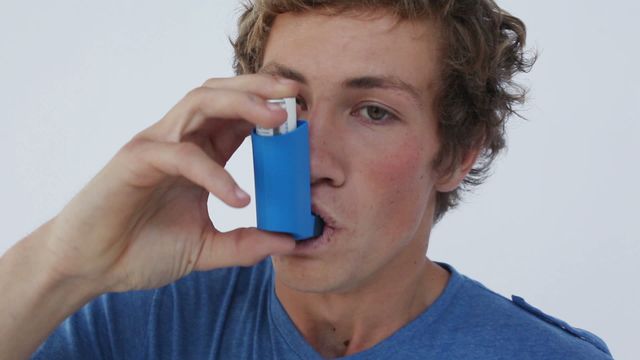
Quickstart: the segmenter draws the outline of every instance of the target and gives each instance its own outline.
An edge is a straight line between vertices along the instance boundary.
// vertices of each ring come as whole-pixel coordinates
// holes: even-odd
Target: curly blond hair
[[[514,81],[516,74],[528,72],[535,61],[535,55],[525,51],[526,29],[524,23],[501,8],[491,0],[250,0],[244,4],[244,10],[239,19],[237,39],[231,41],[235,51],[234,68],[237,74],[256,73],[261,69],[267,39],[272,25],[277,15],[288,12],[322,11],[333,15],[355,10],[385,10],[400,20],[435,21],[441,32],[443,51],[441,62],[441,87],[435,99],[438,122],[438,135],[442,144],[433,166],[444,171],[451,171],[456,168],[470,151],[481,150],[478,159],[459,187],[452,192],[439,192],[436,197],[435,222],[450,209],[458,205],[463,192],[481,184],[487,177],[491,164],[505,146],[505,127],[507,119],[512,115],[518,115],[515,106],[524,102],[526,90]]]

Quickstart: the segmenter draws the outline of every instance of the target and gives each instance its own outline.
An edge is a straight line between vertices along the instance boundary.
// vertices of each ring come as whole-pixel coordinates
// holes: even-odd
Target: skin
[[[0,302],[3,312],[0,322],[0,355],[9,359],[26,359],[63,320],[98,295],[109,292],[160,287],[198,270],[206,270],[238,265],[251,266],[269,255],[290,252],[296,244],[291,237],[250,228],[241,228],[226,232],[218,232],[207,213],[207,201],[209,192],[234,208],[246,206],[250,201],[223,167],[254,126],[275,127],[285,122],[286,114],[281,108],[270,109],[265,99],[292,96],[297,93],[297,85],[290,81],[280,81],[266,75],[249,75],[225,79],[211,79],[189,93],[159,121],[133,137],[85,187],[64,208],[60,213],[8,250],[0,259]]]
[[[308,84],[263,74],[210,79],[180,100],[163,118],[135,136],[117,152],[102,170],[54,217],[12,247],[0,259],[0,354],[9,359],[27,358],[62,321],[98,295],[108,292],[161,287],[195,271],[254,264],[272,254],[277,272],[276,293],[305,338],[322,354],[329,357],[361,351],[380,341],[424,310],[441,292],[448,274],[424,257],[433,214],[435,192],[454,189],[472,165],[473,155],[452,174],[440,176],[429,167],[438,147],[431,101],[437,73],[437,52],[433,42],[434,28],[405,23],[395,26],[388,16],[366,20],[340,16],[330,18],[313,15],[278,17],[264,59],[294,67],[307,77]],[[223,167],[255,125],[272,128],[283,123],[286,115],[280,107],[270,108],[265,100],[298,95],[305,99],[310,132],[313,201],[336,220],[338,227],[326,251],[302,258],[292,237],[247,227],[220,233],[206,211],[209,192],[232,207],[242,207],[251,202]],[[398,91],[376,88],[344,89],[339,85],[345,78],[367,75],[391,75],[420,90],[416,101]],[[371,123],[355,115],[363,103],[387,106],[398,113],[398,121],[383,125]],[[291,26],[305,24],[294,32]]]
[[[327,357],[343,356],[368,349],[394,332],[424,311],[444,289],[449,273],[425,257],[433,218],[436,192],[454,189],[468,171],[472,157],[454,174],[440,174],[431,166],[438,152],[437,122],[433,102],[439,78],[439,48],[437,28],[433,24],[401,22],[383,13],[372,16],[329,16],[312,13],[278,15],[266,46],[262,72],[295,79],[300,83],[299,112],[310,123],[312,201],[337,224],[330,243],[319,251],[306,255],[285,254],[272,257],[276,273],[276,293],[298,329],[319,353]],[[362,78],[392,78],[407,85],[401,88],[364,80]]]

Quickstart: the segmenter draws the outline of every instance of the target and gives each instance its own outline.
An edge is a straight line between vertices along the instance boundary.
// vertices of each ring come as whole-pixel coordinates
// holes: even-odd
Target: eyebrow
[[[296,81],[306,85],[308,84],[306,77],[299,72],[293,69],[287,67],[279,63],[271,62],[266,65],[259,70],[258,73],[268,74],[274,76],[279,76],[288,79]]]
[[[364,76],[346,80],[342,85],[347,88],[366,89],[387,89],[399,91],[406,93],[419,105],[421,104],[421,98],[419,92],[415,87],[404,81],[394,76]]]
[[[399,91],[406,93],[419,105],[422,105],[420,93],[414,86],[394,76],[385,76],[367,75],[348,79],[344,81],[342,85],[344,88],[357,89],[387,89]],[[259,69],[259,73],[269,74],[274,76],[278,76],[296,81],[305,85],[309,85],[306,77],[301,73],[293,69],[278,63],[272,62]]]

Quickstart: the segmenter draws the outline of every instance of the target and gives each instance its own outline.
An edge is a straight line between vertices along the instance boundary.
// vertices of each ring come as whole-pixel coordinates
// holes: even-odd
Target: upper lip
[[[313,214],[320,216],[324,222],[325,225],[330,227],[333,228],[337,228],[337,224],[334,217],[327,211],[322,207],[317,204],[313,203],[311,209]]]

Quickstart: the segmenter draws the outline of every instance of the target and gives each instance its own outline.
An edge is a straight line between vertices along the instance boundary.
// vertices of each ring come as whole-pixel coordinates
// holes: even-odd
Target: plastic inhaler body
[[[275,136],[261,136],[254,130],[251,136],[252,141],[256,197],[257,227],[262,230],[277,232],[289,233],[297,240],[302,240],[318,236],[322,233],[323,223],[321,218],[312,214],[311,209],[310,168],[309,141],[308,124],[304,121],[298,121],[295,129],[288,133]]]

